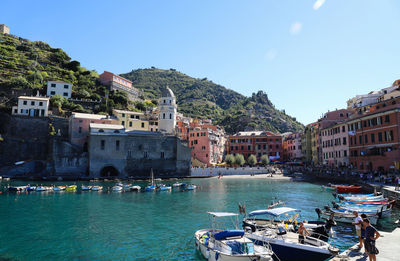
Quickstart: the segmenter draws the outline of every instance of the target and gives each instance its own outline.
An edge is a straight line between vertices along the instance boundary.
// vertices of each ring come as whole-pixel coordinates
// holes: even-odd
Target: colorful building
[[[302,150],[302,133],[289,133],[286,135],[284,135],[283,142],[284,161],[301,161],[303,157]]]
[[[102,84],[108,87],[110,91],[123,91],[127,93],[130,100],[137,100],[139,96],[139,91],[135,88],[132,86],[132,82],[131,81],[120,76],[110,72],[104,71],[103,73],[99,75],[99,79]]]
[[[268,155],[271,160],[283,160],[282,156],[283,152],[282,141],[282,136],[268,131],[250,131],[246,132],[239,132],[235,134],[228,137],[227,144],[227,154],[242,154],[246,159],[251,155],[255,155],[259,161],[262,155]]]
[[[373,170],[388,171],[399,168],[400,154],[399,150],[400,138],[400,130],[399,126],[400,118],[400,98],[398,97],[371,105],[365,112],[355,114],[352,118],[347,121],[347,125],[349,132],[349,161],[350,165],[360,171],[369,171]]]
[[[340,123],[321,130],[322,157],[322,164],[332,167],[337,167],[348,166],[349,162],[349,137],[346,123]]]
[[[92,114],[82,113],[77,113],[73,112],[69,120],[69,137],[70,143],[76,145],[82,149],[87,150],[88,140],[90,128],[90,123],[104,124],[119,125],[120,123],[118,119],[114,117],[111,117],[107,115]]]
[[[118,120],[120,125],[122,125],[127,131],[134,130],[149,131],[149,121],[145,115],[144,113],[124,110],[120,110],[114,109],[113,112],[113,116],[115,116]]]

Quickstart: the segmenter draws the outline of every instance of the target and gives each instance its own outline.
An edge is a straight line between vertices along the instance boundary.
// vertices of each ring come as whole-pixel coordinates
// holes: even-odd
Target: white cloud
[[[275,59],[277,55],[277,51],[274,49],[269,49],[266,54],[265,56],[268,61],[271,61]]]
[[[302,29],[302,23],[298,22],[296,22],[292,24],[290,28],[290,31],[289,31],[292,35],[296,35],[300,33]]]
[[[318,10],[325,2],[325,0],[318,0],[314,3],[313,8],[314,10]]]

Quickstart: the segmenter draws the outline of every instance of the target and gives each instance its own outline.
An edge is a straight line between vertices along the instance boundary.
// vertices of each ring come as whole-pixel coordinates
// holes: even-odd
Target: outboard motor
[[[324,208],[326,211],[331,211],[330,207],[327,205],[325,205]]]
[[[333,208],[339,209],[341,207],[334,201],[330,202],[332,203]]]
[[[322,211],[318,208],[316,208],[315,211],[317,213],[319,220],[321,217]]]

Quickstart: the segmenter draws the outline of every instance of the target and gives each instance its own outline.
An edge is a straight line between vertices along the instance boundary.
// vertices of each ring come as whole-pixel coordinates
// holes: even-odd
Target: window
[[[82,133],[82,127],[79,127],[79,128],[78,132],[81,133]]]
[[[172,119],[172,114],[170,112],[169,117],[169,119]]]
[[[261,145],[259,143],[258,148],[258,150],[261,150]]]
[[[366,145],[368,142],[368,135],[366,133],[364,137],[365,143]]]
[[[35,102],[33,101],[31,101],[31,105],[35,105]]]
[[[362,142],[362,136],[360,134],[359,139],[359,143],[361,146]]]
[[[276,145],[276,149],[279,149],[279,145]]]
[[[206,154],[206,158],[208,158],[208,154]]]
[[[140,116],[138,115],[136,115],[136,119],[140,119]]]
[[[142,128],[146,127],[145,126],[144,122],[142,122],[141,125]]]
[[[165,158],[165,152],[161,152],[160,158],[163,159]]]
[[[379,132],[378,135],[378,142],[382,142],[382,132]]]
[[[132,127],[132,122],[130,120],[129,125],[129,127]]]
[[[202,146],[202,150],[205,150],[207,148],[204,146]]]
[[[104,150],[105,148],[105,140],[101,140],[101,150]]]
[[[375,134],[373,133],[371,133],[371,143],[375,143]]]
[[[55,95],[55,91],[51,91],[50,93],[51,95]]]
[[[68,89],[69,87],[69,85],[64,85],[64,89]]]
[[[389,115],[386,115],[385,118],[385,123],[390,123],[390,120]]]
[[[241,146],[241,150],[244,150],[244,146]]]
[[[116,140],[116,151],[119,151],[120,149],[120,141],[118,140]]]
[[[346,145],[347,143],[346,137],[343,137],[343,145]]]
[[[18,113],[18,109],[14,109],[14,113],[17,114]]]
[[[121,121],[121,125],[125,126],[125,122],[123,121]]]
[[[272,145],[269,145],[269,149],[272,149]]]
[[[248,148],[246,149],[251,150],[251,146],[250,145],[246,147]]]
[[[165,113],[163,113],[163,119],[167,118],[166,117]]]
[[[143,152],[143,158],[148,158],[148,152]]]
[[[125,114],[123,112],[122,115],[123,119],[125,116]]]
[[[56,87],[56,85],[57,84],[53,83],[52,82],[51,87]]]
[[[263,150],[266,150],[266,145],[264,143],[263,148]]]
[[[39,102],[39,106],[43,106],[43,102]]]
[[[343,153],[344,157],[347,157],[347,150],[344,150]]]
[[[194,144],[198,144],[198,140],[194,140]]]
[[[27,101],[23,101],[23,105],[27,105]]]
[[[342,126],[342,132],[345,132],[345,126]]]
[[[67,97],[69,95],[67,94],[69,93],[65,92],[64,91],[63,96]]]
[[[136,117],[134,115],[130,115],[130,118],[133,119]]]

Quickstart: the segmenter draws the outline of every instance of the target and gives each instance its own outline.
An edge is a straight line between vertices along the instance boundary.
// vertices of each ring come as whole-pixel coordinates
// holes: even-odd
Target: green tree
[[[243,155],[241,154],[236,154],[235,159],[235,164],[236,164],[240,166],[241,166],[246,162]]]
[[[265,167],[265,165],[269,164],[269,159],[268,155],[264,154],[264,156],[263,154],[261,158],[261,162]]]
[[[10,88],[23,89],[27,89],[32,87],[32,86],[24,77],[20,76],[12,78],[11,79],[8,83],[8,84]]]
[[[229,154],[225,156],[225,163],[229,165],[230,166],[232,166],[235,162],[235,157],[231,154]]]
[[[251,166],[253,166],[257,164],[257,159],[255,155],[249,155],[247,161],[247,163]]]

